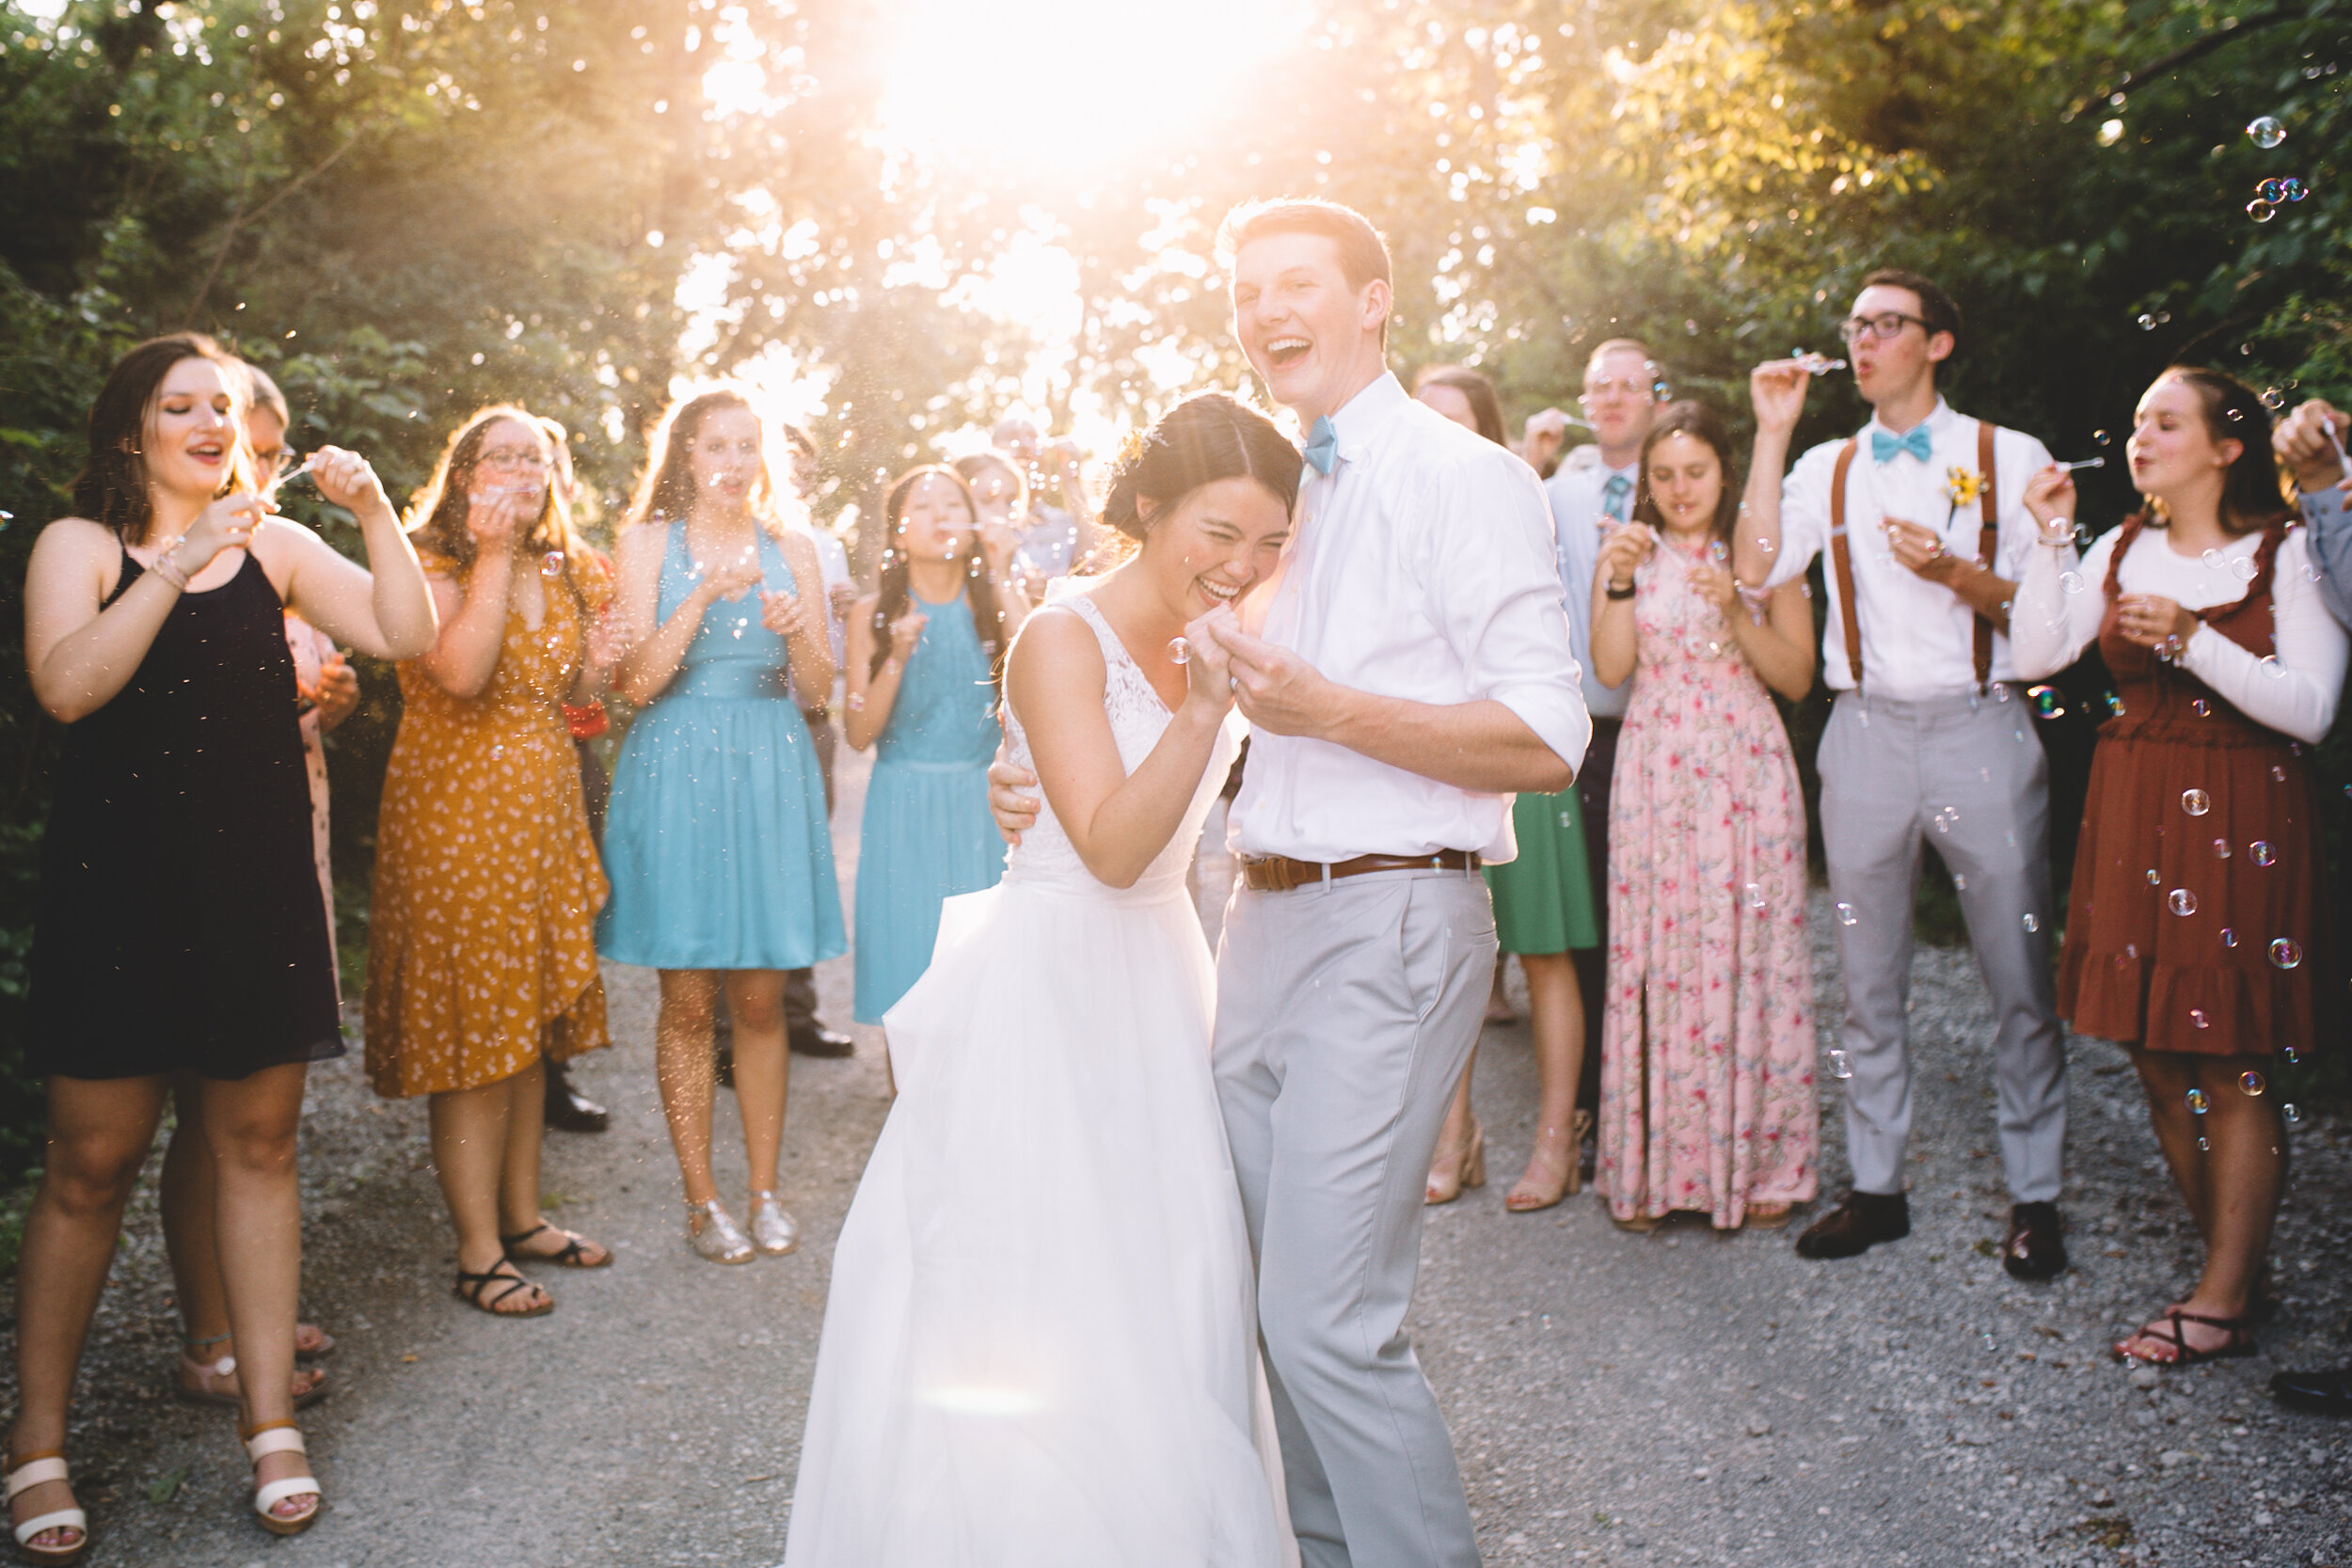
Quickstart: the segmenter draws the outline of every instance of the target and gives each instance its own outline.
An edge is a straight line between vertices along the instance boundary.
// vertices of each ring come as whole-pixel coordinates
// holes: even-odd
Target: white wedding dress
[[[1238,745],[1229,725],[1176,835],[1132,889],[1116,891],[1091,877],[1048,807],[1014,851],[999,886],[946,901],[931,967],[885,1019],[898,1092],[838,1240],[791,1515],[786,1568],[1271,1568],[1295,1561],[1258,1355],[1248,1239],[1209,1068],[1215,971],[1184,879],[1199,832]],[[1158,741],[1171,716],[1089,598],[1072,591],[1057,600],[1094,628],[1107,665],[1104,704],[1123,764],[1131,773]],[[1012,759],[1031,768],[1024,732],[1008,712]]]

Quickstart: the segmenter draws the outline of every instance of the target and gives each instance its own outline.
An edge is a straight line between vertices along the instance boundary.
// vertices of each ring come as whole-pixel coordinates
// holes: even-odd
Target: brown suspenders
[[[1830,553],[1840,602],[1842,628],[1850,670],[1857,690],[1863,683],[1863,661],[1857,603],[1846,522],[1846,483],[1859,446],[1857,438],[1848,440],[1836,460],[1830,496]],[[1995,425],[1979,420],[1978,451],[1981,489],[1978,563],[1991,569],[1996,562],[1998,538],[1994,450]],[[1979,613],[1974,626],[1974,670],[1977,688],[1980,692],[1989,687],[1994,625]]]

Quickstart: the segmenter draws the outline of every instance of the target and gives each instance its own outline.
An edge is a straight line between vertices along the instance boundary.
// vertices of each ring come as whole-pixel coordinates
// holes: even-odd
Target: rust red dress
[[[2076,1032],[2161,1052],[2220,1055],[2269,1053],[2312,1039],[2314,977],[2323,960],[2317,894],[2321,851],[2316,782],[2303,746],[2250,719],[2194,676],[2122,636],[2117,627],[2118,574],[2141,529],[2137,519],[2127,522],[2110,559],[2099,646],[2118,687],[2122,709],[2100,729],[2074,872],[2058,985],[2058,1009]],[[2259,656],[2274,656],[2272,576],[2284,528],[2266,530],[2254,557],[2257,571],[2241,600],[2194,612],[2206,626]]]

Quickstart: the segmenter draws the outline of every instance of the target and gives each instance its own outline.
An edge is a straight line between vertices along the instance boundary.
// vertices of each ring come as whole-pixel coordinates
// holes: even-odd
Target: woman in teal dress
[[[1557,795],[1519,795],[1512,811],[1518,858],[1487,869],[1502,954],[1518,956],[1530,991],[1530,1022],[1539,1079],[1538,1133],[1526,1170],[1504,1201],[1515,1213],[1546,1210],[1578,1189],[1580,1148],[1591,1117],[1574,1107],[1585,1045],[1583,1004],[1569,951],[1598,946],[1599,935],[1577,791],[1573,787]],[[1460,1084],[1429,1173],[1425,1201],[1451,1202],[1463,1187],[1485,1184],[1484,1137],[1470,1103],[1474,1052]],[[1491,384],[1480,372],[1461,366],[1430,366],[1415,379],[1418,399],[1498,444],[1505,444],[1501,407]],[[1564,582],[1564,592],[1584,593]]]
[[[1001,875],[1005,850],[988,806],[986,770],[1001,739],[997,712],[1002,656],[1027,607],[1005,573],[1017,539],[1000,524],[982,529],[972,492],[953,468],[926,465],[898,476],[883,501],[888,541],[878,591],[853,611],[848,652],[847,737],[859,750],[879,746],[864,810],[857,883],[854,1017],[877,1024],[929,966],[945,898],[994,886]]]
[[[799,1227],[777,1196],[788,1074],[782,1000],[786,973],[842,954],[846,945],[827,825],[822,775],[800,708],[826,701],[834,675],[816,547],[779,517],[794,491],[771,480],[764,420],[747,390],[725,385],[674,404],[655,436],[651,464],[619,543],[620,606],[628,642],[614,685],[638,708],[613,773],[603,848],[613,891],[596,927],[602,956],[661,972],[656,1041],[658,1084],[684,1180],[690,1245],[707,1259],[730,1263],[793,1250]],[[735,1078],[751,1180],[749,1236],[719,1203],[711,1167],[714,1010],[723,986],[735,1028]]]

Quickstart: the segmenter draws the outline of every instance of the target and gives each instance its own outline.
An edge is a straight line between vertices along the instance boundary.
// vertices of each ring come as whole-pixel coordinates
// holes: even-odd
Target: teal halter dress
[[[846,942],[828,828],[821,769],[788,678],[785,641],[763,626],[755,592],[710,605],[670,685],[633,719],[613,774],[603,847],[612,892],[597,924],[597,950],[612,961],[656,968],[690,970],[796,970],[844,953]],[[697,581],[680,522],[670,528],[660,576],[657,614],[666,622]],[[797,593],[797,582],[776,541],[762,531],[757,545],[766,591]]]
[[[988,806],[986,771],[1001,739],[988,657],[977,638],[966,594],[942,605],[913,597],[927,622],[905,667],[891,715],[881,736],[864,810],[857,880],[854,1019],[877,1024],[930,964],[944,899],[994,886],[1002,876],[1006,848]]]

